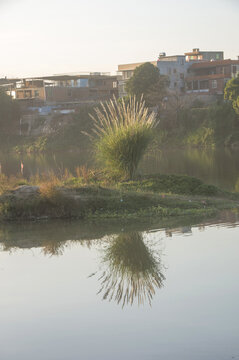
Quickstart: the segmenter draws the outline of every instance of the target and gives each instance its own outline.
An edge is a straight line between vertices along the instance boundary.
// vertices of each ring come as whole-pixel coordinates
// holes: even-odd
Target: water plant
[[[144,154],[153,137],[153,129],[157,124],[155,112],[150,113],[142,98],[138,101],[135,97],[130,97],[126,104],[123,98],[120,102],[115,98],[106,103],[102,103],[95,110],[95,116],[91,115],[93,122],[93,128],[94,136],[91,136],[94,142],[96,151],[96,155],[98,159],[109,173],[123,176],[132,179],[138,167],[139,162]]]

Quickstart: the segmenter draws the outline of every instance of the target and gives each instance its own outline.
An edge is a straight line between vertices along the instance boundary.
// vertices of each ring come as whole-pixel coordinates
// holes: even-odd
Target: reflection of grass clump
[[[101,282],[101,288],[99,292],[103,292],[103,299],[116,300],[118,304],[122,301],[122,307],[126,304],[133,304],[134,300],[137,299],[139,304],[143,304],[145,300],[148,300],[150,304],[154,294],[155,294],[155,288],[160,288],[163,284],[164,277],[160,270],[160,262],[156,253],[152,252],[145,244],[141,233],[135,232],[126,234],[122,234],[112,241],[107,249],[104,257],[104,261],[109,267],[108,271],[104,272],[100,278]]]

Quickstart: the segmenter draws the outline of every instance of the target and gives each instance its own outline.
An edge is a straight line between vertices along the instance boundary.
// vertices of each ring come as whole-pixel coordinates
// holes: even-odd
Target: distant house
[[[219,59],[217,60],[222,60],[224,56],[223,51],[201,51],[197,48],[190,52],[186,53],[183,55],[178,55],[168,56],[164,53],[160,53],[157,63],[158,68],[161,75],[167,75],[170,81],[169,88],[171,90],[175,90],[179,92],[184,92],[186,87],[185,79],[192,65],[196,63],[201,63],[207,61],[214,60]]]
[[[45,84],[44,80],[38,79],[23,79],[18,81],[17,81],[14,87],[13,86],[9,92],[9,93],[14,99],[19,100],[25,101],[32,100],[36,100],[42,102],[46,101]]]
[[[224,58],[224,52],[222,51],[200,51],[200,49],[199,48],[195,48],[191,51],[193,52],[189,52],[185,53],[185,60],[186,62],[190,62],[197,61],[195,62],[202,61],[216,61],[223,60]]]
[[[68,75],[58,75],[34,78],[31,79],[27,78],[19,80],[14,83],[6,85],[5,89],[9,95],[27,106],[40,106],[49,104],[52,105],[68,103],[82,103],[109,100],[114,96],[118,97],[118,84],[117,76],[112,76],[107,74],[97,73],[88,73],[90,74]]]
[[[180,91],[180,92],[184,91],[185,87],[185,80],[184,80],[187,74],[187,69],[189,68],[190,64],[189,62],[186,62],[185,57],[184,55],[180,55],[168,56],[167,57],[165,53],[160,53],[157,63],[157,66],[161,75],[167,75],[169,79],[169,89],[174,90]]]
[[[187,93],[195,93],[199,94],[202,93],[210,95],[222,95],[223,93],[226,82],[237,75],[239,72],[239,59],[235,60],[227,59],[229,60],[208,61],[200,62],[192,64],[189,69],[188,75],[186,79],[187,89]]]

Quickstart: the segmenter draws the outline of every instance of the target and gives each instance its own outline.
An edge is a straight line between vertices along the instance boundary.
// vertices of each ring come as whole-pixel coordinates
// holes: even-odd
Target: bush
[[[138,102],[135,97],[134,98],[130,98],[128,104],[126,105],[123,99],[122,102],[117,102],[116,99],[105,104],[101,103],[101,108],[96,108],[96,117],[92,117],[94,124],[94,132],[96,136],[94,139],[97,157],[109,173],[113,174],[115,173],[130,178],[134,176],[140,160],[145,152],[149,144],[153,137],[152,129],[156,126],[156,119],[154,113],[149,114],[148,110],[145,106],[145,102],[141,100]]]

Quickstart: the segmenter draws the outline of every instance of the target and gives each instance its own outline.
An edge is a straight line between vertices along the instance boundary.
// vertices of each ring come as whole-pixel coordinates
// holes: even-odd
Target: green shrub
[[[134,176],[140,160],[145,152],[153,137],[153,133],[152,129],[156,126],[156,120],[154,112],[150,114],[143,100],[138,101],[134,98],[130,98],[127,106],[124,101],[118,103],[116,99],[105,104],[101,103],[101,108],[96,108],[96,117],[92,117],[94,124],[94,132],[96,136],[94,139],[97,157],[104,166],[111,174],[114,173],[130,178]]]

